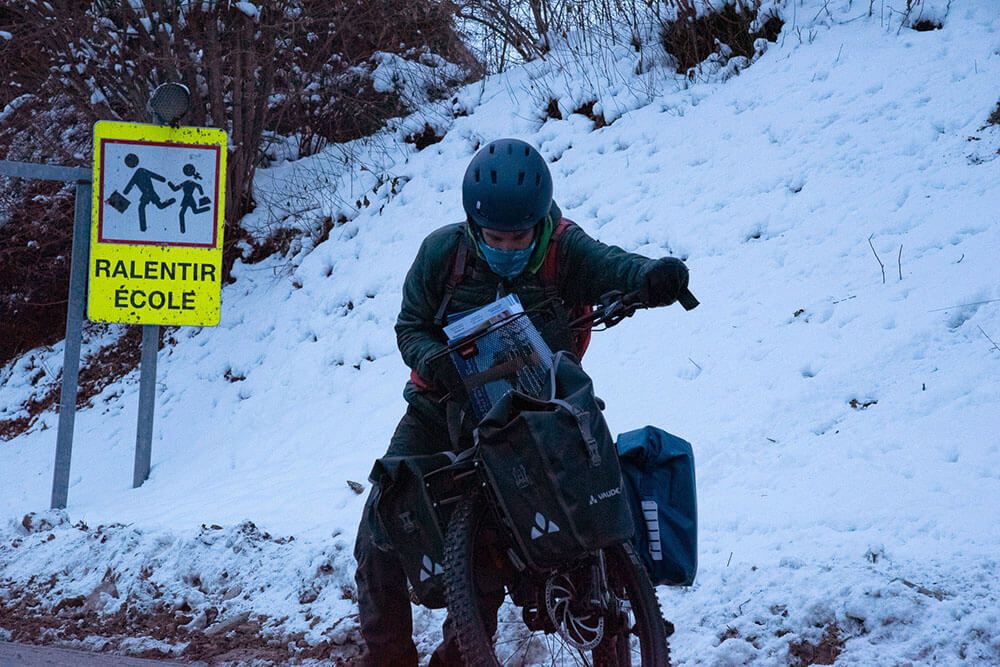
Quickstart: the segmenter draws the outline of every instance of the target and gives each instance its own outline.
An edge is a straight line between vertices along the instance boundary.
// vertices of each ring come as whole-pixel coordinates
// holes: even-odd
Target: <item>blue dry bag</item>
[[[690,443],[655,427],[647,426],[619,435],[617,445],[625,487],[636,528],[631,542],[655,585],[691,585],[697,571],[697,507],[693,452]]]

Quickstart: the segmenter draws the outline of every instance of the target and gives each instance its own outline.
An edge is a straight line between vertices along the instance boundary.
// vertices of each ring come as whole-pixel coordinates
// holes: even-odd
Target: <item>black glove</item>
[[[655,261],[646,271],[643,277],[643,285],[641,289],[642,302],[651,307],[671,305],[688,288],[689,272],[683,261],[674,257],[667,257]]]
[[[463,382],[449,354],[443,354],[434,358],[428,362],[431,377],[428,379],[451,396],[451,400],[462,402],[468,396]]]

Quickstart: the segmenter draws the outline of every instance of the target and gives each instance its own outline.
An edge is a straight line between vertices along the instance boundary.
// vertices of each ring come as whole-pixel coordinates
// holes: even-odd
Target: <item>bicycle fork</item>
[[[629,625],[626,604],[615,595],[610,586],[608,580],[605,554],[603,550],[598,550],[595,562],[591,565],[592,580],[590,602],[593,609],[599,610],[608,623],[607,630],[612,633],[617,633],[623,629],[627,629]]]

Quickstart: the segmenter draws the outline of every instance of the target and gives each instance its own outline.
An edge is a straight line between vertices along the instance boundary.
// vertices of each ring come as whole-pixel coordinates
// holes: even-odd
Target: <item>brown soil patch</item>
[[[844,641],[841,637],[839,627],[835,624],[830,624],[826,628],[824,633],[818,643],[814,644],[804,640],[800,642],[793,642],[789,644],[789,664],[793,667],[806,667],[810,665],[833,665],[844,648]]]
[[[10,632],[9,641],[31,644],[58,645],[100,637],[108,642],[99,649],[144,658],[160,658],[171,657],[214,664],[245,661],[261,665],[280,665],[305,659],[323,660],[332,665],[353,665],[361,653],[359,637],[355,631],[342,645],[325,640],[315,645],[306,643],[303,633],[277,634],[261,630],[269,619],[242,614],[221,622],[215,622],[220,611],[214,607],[196,615],[191,611],[158,604],[151,609],[141,609],[129,599],[114,614],[102,615],[94,610],[92,596],[64,598],[47,610],[35,593],[24,592],[12,600],[0,600],[0,627]],[[123,650],[122,641],[145,637],[183,648],[175,655],[166,655],[157,649]],[[56,582],[43,582],[43,586],[50,589]],[[8,583],[0,583],[0,590],[7,588]]]

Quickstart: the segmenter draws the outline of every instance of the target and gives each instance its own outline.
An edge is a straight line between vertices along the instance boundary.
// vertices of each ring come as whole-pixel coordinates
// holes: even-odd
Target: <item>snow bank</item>
[[[429,108],[446,137],[420,152],[401,139],[427,122],[420,114],[395,124],[379,137],[261,172],[256,185],[272,202],[247,218],[248,227],[337,220],[326,240],[316,235],[287,257],[236,267],[217,329],[182,329],[160,354],[152,478],[139,490],[130,489],[138,375],[112,385],[78,416],[68,516],[91,525],[125,523],[130,561],[61,525],[52,543],[18,532],[22,515],[48,505],[56,416],[44,415],[32,431],[0,447],[0,514],[14,522],[0,530],[0,576],[8,586],[55,576],[60,586],[89,596],[111,563],[128,571],[155,560],[158,581],[179,597],[192,568],[216,587],[220,568],[241,568],[241,581],[272,587],[232,601],[230,609],[276,619],[271,631],[302,627],[306,617],[296,596],[314,579],[317,559],[329,558],[333,571],[314,605],[305,643],[353,629],[353,605],[336,591],[352,587],[351,543],[364,499],[346,481],[363,482],[404,409],[400,391],[407,375],[392,335],[403,277],[421,239],[437,226],[460,219],[460,178],[476,147],[500,135],[531,140],[550,161],[559,205],[594,237],[641,253],[685,257],[701,307],[689,314],[673,308],[650,312],[596,338],[586,360],[617,432],[655,423],[695,443],[701,512],[701,570],[694,588],[659,591],[666,616],[678,626],[672,650],[679,665],[784,664],[826,649],[842,664],[1000,663],[997,574],[1000,539],[1000,374],[1000,276],[995,259],[1000,253],[1000,131],[985,123],[997,100],[1000,54],[995,6],[987,0],[937,7],[941,30],[915,32],[896,1],[875,7],[812,1],[781,5],[784,33],[749,67],[730,79],[677,77],[661,66],[639,69],[636,52],[614,51],[592,65],[551,58],[465,88],[448,105]],[[247,519],[272,534],[296,537],[246,558],[212,546],[192,561],[182,554],[206,535],[227,545]],[[4,371],[2,405],[15,410],[38,369],[23,360]],[[417,612],[420,649],[432,649],[441,613]],[[594,120],[574,112],[590,101],[611,125],[594,132]],[[56,350],[44,355],[50,374],[59,372]],[[563,119],[546,117],[553,98]]]

